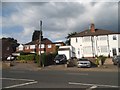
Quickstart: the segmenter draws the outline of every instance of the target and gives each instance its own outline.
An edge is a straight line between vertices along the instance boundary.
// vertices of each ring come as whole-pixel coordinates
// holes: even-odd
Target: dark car
[[[112,59],[114,65],[118,65],[120,68],[120,55],[116,56],[115,55]]]
[[[67,59],[65,55],[64,54],[60,54],[56,56],[54,60],[55,62],[55,64],[65,64],[67,61]]]

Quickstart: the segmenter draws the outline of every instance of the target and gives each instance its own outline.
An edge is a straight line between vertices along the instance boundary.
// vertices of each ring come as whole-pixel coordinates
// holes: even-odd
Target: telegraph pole
[[[42,37],[41,39],[42,34],[41,36],[42,32],[42,21],[40,19],[40,29],[39,42],[40,50],[40,54],[39,65],[41,66],[42,59],[41,54],[41,45]]]

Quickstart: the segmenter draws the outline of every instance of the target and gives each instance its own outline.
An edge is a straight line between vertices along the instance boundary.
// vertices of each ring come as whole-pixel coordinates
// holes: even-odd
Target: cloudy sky
[[[23,43],[23,44],[28,42],[31,41],[34,30],[39,30],[39,21],[42,20],[43,22],[43,36],[53,41],[65,41],[65,37],[66,37],[68,33],[75,32],[80,32],[86,29],[88,29],[91,23],[94,23],[96,28],[109,30],[114,31],[118,31],[118,3],[116,2],[91,2],[93,1],[87,2],[82,2],[84,1],[78,2],[33,2],[11,2],[5,1],[7,2],[2,2],[2,14],[0,14],[0,19],[2,19],[2,37],[12,37],[18,40],[19,43]]]

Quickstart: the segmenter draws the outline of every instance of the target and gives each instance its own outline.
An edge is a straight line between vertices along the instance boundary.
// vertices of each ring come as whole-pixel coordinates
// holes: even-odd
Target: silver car
[[[91,67],[91,63],[88,59],[84,58],[80,58],[79,60],[78,58],[77,67]]]

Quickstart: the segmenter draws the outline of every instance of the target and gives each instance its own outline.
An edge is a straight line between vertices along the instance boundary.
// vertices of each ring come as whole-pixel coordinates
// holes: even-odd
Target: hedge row
[[[29,60],[33,60],[34,59],[34,55],[32,54],[28,54],[30,55],[21,55],[16,58],[19,60],[24,60],[28,61]]]
[[[41,61],[40,59],[40,55],[34,54],[22,55],[18,56],[18,58],[16,59],[20,60],[31,61],[29,60],[36,62],[38,64],[40,64],[40,60],[41,62],[41,66],[43,63],[45,67],[46,66],[54,64],[54,59],[57,54],[58,53],[48,54],[45,53],[41,55]]]
[[[53,65],[54,63],[54,59],[57,54],[58,53],[48,54],[45,53],[41,55],[41,59],[40,61],[40,56],[38,55],[35,56],[35,60],[39,65],[40,63],[41,60],[41,65],[44,64],[44,66]]]

